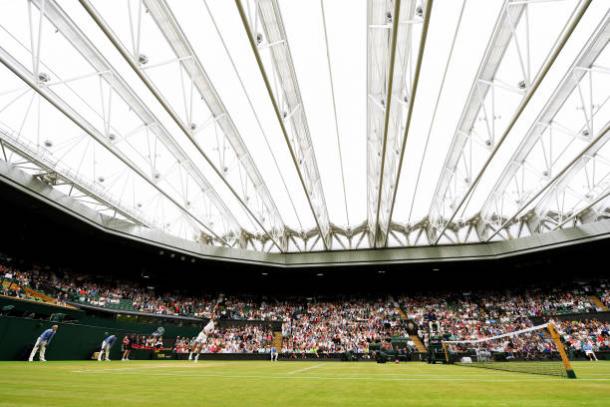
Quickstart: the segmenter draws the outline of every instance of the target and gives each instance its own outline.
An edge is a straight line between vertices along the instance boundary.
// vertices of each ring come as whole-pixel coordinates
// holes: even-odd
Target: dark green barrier
[[[96,309],[73,309],[7,297],[0,297],[0,311],[3,306],[9,305],[13,307],[8,314],[0,317],[0,360],[25,360],[39,335],[54,323],[48,319],[58,313],[66,314],[63,322],[58,324],[60,328],[47,351],[47,360],[78,360],[89,359],[94,352],[98,351],[105,332],[116,334],[119,340],[114,346],[111,352],[111,359],[120,358],[120,341],[125,334],[151,335],[158,327],[164,327],[164,343],[171,345],[176,337],[194,337],[208,321],[201,321],[151,315],[132,315]],[[217,324],[221,327],[251,325],[249,324],[266,325],[277,331],[281,329],[281,321],[236,321],[222,320]],[[131,358],[140,359],[148,359],[156,355],[151,351],[133,351]]]
[[[47,349],[46,356],[48,360],[76,360],[89,359],[94,351],[98,351],[107,328],[76,324],[58,323],[59,327],[58,331]],[[7,316],[1,316],[0,321],[0,360],[25,360],[39,335],[53,324],[52,322],[32,319]],[[111,352],[111,358],[120,358],[120,346],[115,345]],[[119,335],[124,332],[113,331],[112,333]]]
[[[112,320],[100,320],[97,326],[91,325],[68,323],[58,323],[59,327],[58,331],[47,350],[46,356],[48,360],[78,360],[89,359],[94,351],[98,351],[106,331],[118,336],[119,341],[114,345],[111,351],[111,359],[120,359],[120,341],[123,335],[135,333],[139,334],[150,335],[157,327],[149,325],[136,327],[131,325],[128,329],[117,329]],[[25,360],[39,335],[53,324],[53,322],[26,318],[7,316],[0,316],[0,360]],[[197,329],[189,328],[187,333],[185,328],[185,332],[180,332],[179,336],[193,336]],[[166,328],[166,339],[168,337]]]
[[[52,315],[61,313],[66,315],[64,322],[72,321],[77,324],[101,327],[109,331],[114,331],[149,334],[161,326],[165,328],[165,337],[188,336],[195,336],[201,329],[205,321],[198,323],[191,321],[169,320],[162,316],[142,318],[136,316],[119,314],[108,312],[94,312],[57,306],[51,304],[0,296],[0,310],[7,305],[14,307],[8,315],[16,317],[22,317],[48,320]]]
[[[78,321],[82,324],[105,327],[108,330],[114,330],[127,331],[135,333],[151,334],[158,327],[163,327],[165,330],[164,337],[169,338],[174,338],[177,336],[196,336],[204,324],[193,326],[181,326],[170,323],[166,321],[158,321],[150,323],[133,322],[129,320],[115,319],[116,315],[110,315],[107,317],[98,317],[86,315]]]

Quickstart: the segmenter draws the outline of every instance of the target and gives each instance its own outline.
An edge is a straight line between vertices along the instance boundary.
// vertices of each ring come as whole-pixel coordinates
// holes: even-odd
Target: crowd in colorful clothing
[[[206,341],[202,346],[201,353],[268,353],[273,341],[273,333],[271,328],[260,325],[241,325],[243,326],[226,327],[217,329],[211,334],[207,336]],[[174,351],[181,354],[190,352],[193,348],[193,344],[194,338],[178,337],[175,342]]]
[[[491,292],[452,294],[429,296],[417,296],[401,297],[397,300],[410,318],[416,322],[419,328],[419,334],[427,344],[431,323],[438,323],[451,340],[470,340],[484,338],[533,326],[530,318],[575,313],[589,313],[599,311],[593,303],[586,288],[580,286],[572,289],[544,291],[536,288],[521,292],[495,293]]]
[[[293,354],[345,353],[367,354],[372,343],[383,343],[393,337],[406,338],[407,348],[410,352],[416,347],[409,335],[418,335],[426,345],[429,340],[429,332],[439,328],[447,340],[471,340],[484,338],[531,327],[533,319],[565,314],[594,313],[601,310],[590,297],[595,293],[601,301],[609,304],[610,292],[606,282],[600,281],[574,284],[568,287],[548,290],[532,288],[511,292],[476,292],[378,297],[288,298],[278,299],[217,294],[183,295],[177,292],[165,293],[129,282],[111,282],[81,275],[57,274],[41,269],[23,270],[0,264],[1,294],[26,299],[25,287],[39,290],[61,302],[83,303],[103,307],[128,300],[133,310],[158,315],[177,315],[240,321],[279,321],[282,325],[282,352]],[[262,352],[269,348],[271,341],[271,330],[263,324],[255,325],[244,324],[240,326],[224,328],[208,338],[204,351],[213,353],[230,352]],[[575,350],[581,349],[583,343],[590,342],[599,350],[608,350],[608,324],[592,320],[587,322],[561,323],[559,328],[564,339]],[[499,343],[490,342],[490,347],[518,352],[528,352],[528,345],[543,351],[547,343],[542,338],[528,337],[528,341],[516,339]],[[190,339],[179,338],[173,348],[180,352],[189,347]]]
[[[565,343],[569,345],[569,349],[576,351],[581,351],[589,343],[595,352],[602,351],[610,351],[610,322],[599,321],[592,319],[593,320],[569,321],[569,320],[558,323],[558,330]]]
[[[284,322],[283,333],[285,338],[283,348],[283,353],[315,353],[319,352],[338,353],[346,352],[361,353],[368,353],[368,348],[371,343],[395,336],[404,337],[409,335],[393,301],[388,298],[373,300],[362,298],[353,298],[340,301],[311,302],[298,314]]]

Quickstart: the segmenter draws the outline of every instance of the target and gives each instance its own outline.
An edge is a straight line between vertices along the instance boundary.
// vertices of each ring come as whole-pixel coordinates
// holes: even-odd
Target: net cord
[[[549,325],[549,321],[547,323],[520,330],[515,331],[499,335],[473,340],[461,340],[445,341],[441,341],[445,344],[469,344],[480,343],[503,338],[508,337],[512,337],[520,334],[534,331],[539,330],[545,328]]]

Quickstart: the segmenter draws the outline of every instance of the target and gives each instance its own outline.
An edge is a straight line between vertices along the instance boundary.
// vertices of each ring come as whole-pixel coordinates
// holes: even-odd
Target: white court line
[[[303,372],[315,369],[325,365],[325,363],[318,363],[318,364],[304,368],[299,369],[288,372],[287,374],[294,374]]]
[[[312,380],[337,380],[384,381],[411,381],[415,382],[422,381],[445,381],[468,382],[487,382],[491,383],[500,382],[560,382],[564,381],[572,383],[587,381],[610,381],[610,378],[590,378],[571,380],[559,377],[555,378],[535,377],[518,377],[514,379],[484,379],[472,377],[447,377],[443,376],[424,378],[412,378],[408,377],[402,378],[355,377],[323,376],[307,376],[281,375],[234,375],[212,374],[185,374],[163,373],[148,373],[147,376],[191,377],[223,378],[232,379],[236,378],[249,379],[262,379],[266,380],[273,379],[295,379],[299,380],[303,379]],[[122,372],[113,372],[114,374],[131,375],[135,373]],[[106,373],[102,371],[89,371],[85,373]]]

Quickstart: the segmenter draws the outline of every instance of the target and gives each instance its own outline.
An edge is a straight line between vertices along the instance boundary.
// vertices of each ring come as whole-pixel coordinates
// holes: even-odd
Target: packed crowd
[[[0,263],[0,276],[3,280],[12,281],[18,284],[25,286],[29,286],[30,277],[28,273],[20,271],[14,268]]]
[[[557,324],[557,328],[565,343],[569,345],[569,350],[576,351],[581,351],[589,343],[595,352],[600,351],[610,351],[610,323],[596,320],[586,320],[584,321],[563,321]]]
[[[448,340],[474,340],[484,338],[522,329],[532,326],[531,320],[523,316],[511,314],[498,315],[488,312],[475,304],[461,301],[451,306],[443,302],[437,307],[428,306],[420,308],[413,314],[407,314],[414,319],[418,326],[418,335],[428,344],[430,332],[441,331]]]
[[[206,342],[202,346],[201,353],[268,353],[273,341],[273,333],[271,328],[258,325],[244,325],[242,326],[226,327],[218,329],[213,333],[207,336]],[[173,348],[176,353],[188,353],[193,350],[195,338],[177,337]]]
[[[225,296],[221,294],[218,298],[218,308],[221,316],[227,319],[239,320],[282,321],[289,319],[294,315],[298,314],[304,310],[305,304],[302,298],[296,298],[282,301],[261,299],[262,300]]]
[[[130,349],[135,349],[158,350],[172,349],[170,348],[166,348],[164,344],[164,340],[162,336],[152,335],[132,335],[129,338]]]
[[[197,298],[193,298],[172,293],[159,294],[150,289],[123,282],[110,283],[95,281],[84,276],[73,276],[64,272],[60,277],[56,273],[45,272],[35,269],[28,271],[19,271],[0,265],[1,275],[6,281],[12,280],[22,287],[30,287],[40,291],[54,298],[59,303],[73,302],[105,307],[111,307],[124,301],[128,302],[130,310],[161,315],[177,315],[202,317],[210,314],[216,301],[213,296],[201,296]]]
[[[2,295],[34,301],[41,301],[40,297],[33,296],[28,290],[30,287],[30,278],[29,273],[23,272],[8,266],[0,264],[0,295]]]
[[[449,345],[451,351],[466,351],[474,349],[479,357],[487,350],[489,357],[494,353],[503,354],[509,358],[530,359],[538,359],[550,356],[556,351],[556,346],[545,328],[543,329],[536,329],[513,336],[506,336],[498,339],[476,343],[458,343]],[[605,351],[610,351],[610,323],[592,319],[576,321],[564,320],[554,320],[553,323],[570,355],[571,360],[577,353],[584,353],[588,349],[594,352]]]
[[[539,289],[530,290],[525,293],[466,293],[458,295],[445,295],[406,297],[398,298],[399,302],[410,318],[418,324],[419,334],[427,344],[430,327],[440,326],[448,337],[452,340],[470,340],[488,337],[508,332],[527,328],[532,326],[531,318],[549,315],[558,315],[570,313],[589,313],[598,311],[586,292],[581,288],[569,290],[554,290],[546,292]]]
[[[600,289],[598,294],[600,299],[602,302],[606,307],[610,307],[610,284],[608,281],[604,281],[600,283]]]
[[[451,343],[447,345],[449,352],[467,352],[476,354],[478,361],[486,361],[492,358],[493,354],[500,354],[502,358],[509,360],[513,359],[526,360],[538,360],[547,357],[553,357],[557,359],[556,346],[552,339],[547,332],[545,328],[525,332],[512,336],[506,336],[496,339],[488,340],[481,342],[465,342]]]
[[[544,316],[577,313],[590,313],[599,311],[589,296],[596,292],[602,301],[608,303],[610,291],[605,283],[579,284],[563,289],[544,290],[537,288],[515,292],[476,292],[456,294],[414,295],[393,298],[389,296],[381,298],[360,297],[323,299],[319,298],[293,298],[280,300],[219,295],[185,296],[175,293],[159,293],[153,289],[123,282],[105,282],[84,276],[58,275],[46,270],[17,270],[6,265],[0,265],[1,294],[26,298],[26,291],[18,287],[29,287],[43,292],[61,302],[73,301],[104,307],[128,300],[133,310],[160,315],[181,315],[207,318],[213,315],[225,320],[282,321],[283,352],[292,354],[349,352],[361,354],[368,353],[371,343],[383,343],[392,337],[407,337],[414,333],[419,335],[427,346],[430,330],[438,328],[449,340],[473,340],[531,327],[533,319]],[[268,347],[270,334],[266,329],[245,324],[246,328],[224,329],[211,338],[205,350],[211,352],[258,352]],[[526,346],[515,341],[489,345],[509,347],[515,351],[527,351]],[[543,351],[546,345],[544,341],[528,340],[529,345]],[[564,329],[579,333],[573,346],[582,340],[583,333],[571,326]],[[603,341],[597,341],[600,349],[607,343],[607,330],[599,334]],[[183,338],[175,345],[176,349],[185,349],[190,341]],[[415,345],[409,340],[406,344],[411,351]]]
[[[361,298],[339,301],[310,303],[299,313],[292,318],[285,321],[283,325],[283,334],[285,338],[282,351],[286,353],[316,353],[320,352],[335,353],[349,352],[362,354],[368,352],[370,344],[394,336],[409,336],[393,302],[388,299],[370,300]]]

